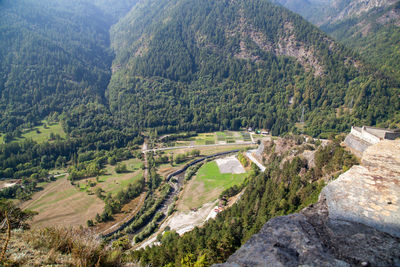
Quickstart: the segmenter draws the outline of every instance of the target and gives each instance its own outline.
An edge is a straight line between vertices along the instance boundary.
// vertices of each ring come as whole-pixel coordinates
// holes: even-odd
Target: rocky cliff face
[[[301,265],[320,266],[400,266],[400,147],[400,141],[384,141],[370,147],[364,152],[361,166],[355,166],[325,187],[321,193],[319,202],[303,210],[299,213],[275,218],[266,223],[260,232],[255,235],[223,264],[215,266],[297,266]]]

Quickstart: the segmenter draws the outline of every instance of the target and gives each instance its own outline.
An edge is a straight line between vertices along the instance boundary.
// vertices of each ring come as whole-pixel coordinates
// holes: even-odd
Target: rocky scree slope
[[[383,141],[367,149],[364,153],[361,166],[355,166],[325,187],[322,191],[318,203],[307,207],[299,213],[275,218],[267,222],[259,233],[255,235],[223,264],[214,266],[297,266],[301,265],[326,266],[400,266],[400,179],[400,140],[396,141]]]

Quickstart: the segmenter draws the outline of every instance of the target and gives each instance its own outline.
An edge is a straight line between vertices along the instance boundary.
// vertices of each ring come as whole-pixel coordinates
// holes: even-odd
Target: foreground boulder
[[[301,265],[312,266],[400,266],[400,141],[383,141],[370,147],[364,152],[361,166],[355,166],[325,187],[321,193],[319,202],[310,206],[299,213],[272,219],[265,224],[259,233],[255,235],[225,262],[214,266],[297,266]]]

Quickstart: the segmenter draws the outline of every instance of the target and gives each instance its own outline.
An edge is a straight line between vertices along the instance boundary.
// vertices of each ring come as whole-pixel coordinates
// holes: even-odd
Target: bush
[[[127,168],[126,164],[124,164],[118,163],[116,167],[115,168],[116,173],[122,173],[127,172]]]

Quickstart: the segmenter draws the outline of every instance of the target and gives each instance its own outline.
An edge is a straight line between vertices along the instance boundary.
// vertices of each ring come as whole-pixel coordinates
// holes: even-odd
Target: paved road
[[[153,149],[142,149],[142,153],[154,152],[159,151],[171,150],[175,149],[194,148],[208,147],[225,146],[245,145],[250,145],[257,144],[254,142],[243,142],[241,143],[233,143],[219,144],[201,145],[180,146],[170,147],[161,148]]]
[[[251,154],[257,150],[250,150],[246,152],[246,156],[254,163],[259,167],[262,172],[264,172],[266,168],[266,167],[262,165],[263,164],[259,162],[259,161]]]

